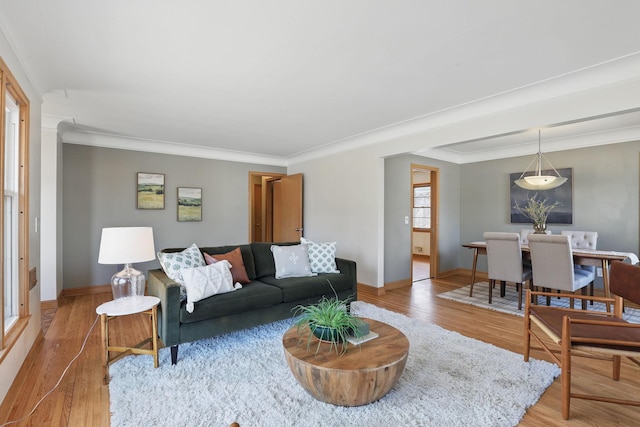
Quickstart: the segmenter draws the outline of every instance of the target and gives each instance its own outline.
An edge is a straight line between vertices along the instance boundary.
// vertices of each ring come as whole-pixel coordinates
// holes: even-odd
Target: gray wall
[[[385,184],[384,216],[385,220],[384,253],[384,277],[385,283],[408,279],[411,277],[411,224],[404,224],[405,215],[411,217],[411,164],[417,164],[439,169],[439,226],[438,245],[439,263],[440,271],[446,271],[458,268],[458,255],[460,219],[460,165],[413,155],[402,155],[385,159]]]
[[[404,215],[410,215],[410,165],[414,163],[440,168],[440,218],[439,241],[440,271],[444,272],[458,268],[470,269],[472,264],[472,251],[461,247],[463,243],[481,239],[484,231],[508,231],[519,232],[527,224],[510,224],[509,174],[523,171],[534,156],[526,156],[459,165],[412,155],[385,158],[385,211],[384,279],[386,283],[410,278],[411,259],[410,226],[404,224]],[[562,229],[599,231],[598,249],[639,253],[640,219],[639,215],[640,197],[639,179],[640,175],[640,141],[550,153],[545,154],[555,168],[573,168],[573,225],[549,225],[548,229],[557,234]],[[486,258],[479,257],[478,271],[487,271]]]
[[[548,225],[548,229],[557,235],[562,229],[577,230],[591,230],[599,232],[597,245],[598,249],[639,253],[639,206],[640,202],[639,173],[640,141],[550,153],[545,154],[555,168],[573,168],[573,225]],[[519,232],[521,228],[527,228],[525,224],[511,224],[509,216],[509,174],[523,171],[534,156],[528,156],[462,165],[461,171],[460,243],[481,240],[483,231],[510,231]],[[472,268],[472,251],[460,247],[461,268]],[[477,269],[486,271],[486,260],[481,258]]]
[[[192,244],[234,244],[248,241],[248,171],[285,172],[284,168],[64,144],[64,258],[64,288],[71,288],[107,283],[118,267],[97,265],[101,227],[153,225],[157,249]],[[519,231],[524,225],[509,223],[509,174],[525,169],[533,156],[526,156],[460,165],[413,155],[400,155],[384,159],[384,283],[409,279],[411,262],[410,225],[404,225],[404,216],[410,215],[410,164],[415,163],[440,169],[439,218],[439,267],[441,272],[471,267],[471,251],[460,247],[462,243],[481,239],[485,230]],[[556,168],[573,167],[573,206],[574,222],[571,226],[548,225],[555,234],[562,229],[599,231],[598,248],[634,252],[639,252],[639,162],[640,142],[629,142],[601,147],[580,149],[546,154]],[[372,273],[375,265],[368,266],[369,246],[361,241],[372,233],[358,228],[360,203],[356,201],[363,191],[348,191],[351,185],[361,186],[359,178],[349,182],[343,180],[328,193],[315,191],[315,169],[301,165],[288,173],[305,172],[305,236],[318,240],[339,240],[340,255],[359,261],[359,281],[375,285]],[[166,209],[157,211],[135,209],[135,176],[138,171],[166,173]],[[203,187],[203,221],[194,223],[176,222],[176,190],[178,186]],[[317,168],[322,183],[329,179],[329,166]],[[359,236],[359,245],[347,244],[349,232]],[[143,271],[158,266],[155,261],[139,265]],[[478,270],[486,271],[486,262],[481,257]],[[331,159],[331,169],[336,170],[336,159]]]
[[[640,141],[551,153],[545,154],[555,168],[573,168],[573,225],[550,225],[546,228],[555,234],[564,229],[573,230],[593,230],[598,232],[598,249],[624,251],[638,253],[640,192],[638,181],[640,176],[639,167]],[[462,205],[460,232],[462,242],[482,239],[482,232],[492,230],[520,231],[524,224],[510,224],[509,219],[509,174],[522,171],[533,156],[463,165],[462,170]],[[471,250],[462,250],[462,266],[471,266]],[[480,266],[486,271],[486,264],[483,259]]]
[[[248,183],[250,171],[286,173],[284,168],[278,167],[94,147],[70,144],[63,144],[63,277],[65,289],[108,284],[112,275],[118,271],[118,266],[97,264],[101,231],[103,227],[126,226],[153,226],[156,250],[171,247],[185,247],[191,244],[206,245],[238,244],[248,242]],[[165,173],[165,210],[136,210],[136,172]],[[203,218],[201,222],[177,222],[177,187],[201,187],[203,200],[202,212]],[[159,267],[158,261],[148,262],[134,265],[142,271]]]

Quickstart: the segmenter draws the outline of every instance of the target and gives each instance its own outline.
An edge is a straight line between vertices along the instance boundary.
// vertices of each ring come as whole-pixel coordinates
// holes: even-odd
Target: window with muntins
[[[3,234],[4,240],[3,244],[4,294],[4,327],[5,333],[17,320],[19,315],[18,306],[19,296],[18,277],[18,256],[17,227],[18,221],[17,214],[18,198],[17,177],[18,145],[19,107],[11,95],[7,92],[5,102],[5,122],[4,155]]]
[[[431,188],[430,184],[421,184],[419,185],[414,185],[413,190],[413,228],[422,231],[430,230],[431,226]]]
[[[25,328],[29,312],[28,253],[28,143],[29,101],[0,57],[0,107],[4,113],[0,117],[0,175],[3,179],[2,194],[3,207],[0,211],[0,234],[1,246],[0,267],[2,278],[2,289],[0,293],[0,362],[2,361],[21,332]]]

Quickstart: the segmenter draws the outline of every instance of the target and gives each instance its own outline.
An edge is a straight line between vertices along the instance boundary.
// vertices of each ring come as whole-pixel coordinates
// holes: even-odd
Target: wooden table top
[[[316,352],[319,340],[314,336],[310,346],[307,351],[307,329],[303,330],[298,335],[298,328],[295,324],[283,335],[283,344],[285,351],[295,358],[305,363],[326,369],[345,370],[364,370],[377,369],[396,364],[400,360],[406,358],[409,350],[409,341],[401,331],[387,324],[371,319],[361,318],[370,325],[370,330],[380,335],[376,338],[358,345],[348,344],[347,352],[341,355],[336,354],[335,345],[332,350],[329,343],[320,342],[320,349]],[[342,349],[340,343],[338,349]]]
[[[629,258],[632,264],[636,264],[638,258],[635,254],[626,252],[603,250],[577,249],[572,249],[572,253],[575,257],[586,258],[590,258],[598,260],[614,261],[616,260],[623,261]],[[462,245],[462,247],[473,249],[486,250],[486,242],[482,241],[470,242]],[[527,253],[531,251],[527,245],[521,245],[521,249],[523,253]]]

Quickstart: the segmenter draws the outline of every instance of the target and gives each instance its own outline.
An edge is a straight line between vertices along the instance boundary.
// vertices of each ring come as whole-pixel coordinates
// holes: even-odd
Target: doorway
[[[411,209],[412,215],[411,222],[412,226],[411,239],[411,283],[419,283],[428,279],[438,277],[438,214],[438,185],[439,169],[423,165],[411,164]]]
[[[249,181],[249,242],[272,242],[299,241],[302,234],[303,195],[302,188],[302,174],[290,175],[272,173],[250,172]]]
[[[275,173],[253,172],[249,172],[249,243],[266,241],[267,229],[265,225],[268,219],[266,215],[267,209],[267,205],[270,204],[270,199],[266,194],[266,188],[265,184],[266,180],[273,179],[284,176],[284,174]]]

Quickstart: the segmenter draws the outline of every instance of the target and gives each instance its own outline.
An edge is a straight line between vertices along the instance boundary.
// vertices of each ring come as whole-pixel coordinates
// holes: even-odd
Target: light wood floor
[[[430,279],[430,257],[425,255],[412,255],[412,276],[413,282],[419,282]]]
[[[521,354],[523,322],[521,318],[450,301],[435,297],[438,293],[468,284],[469,276],[457,276],[444,280],[429,280],[417,283],[412,286],[387,292],[385,296],[375,296],[361,292],[358,299],[428,322],[432,322],[443,327]],[[0,408],[0,423],[25,416],[40,398],[54,385],[62,372],[81,346],[87,332],[96,318],[95,309],[101,303],[112,299],[110,294],[67,297],[59,308],[44,339],[37,345]],[[63,379],[58,389],[51,394],[28,420],[12,425],[27,426],[109,426],[109,402],[108,387],[101,383],[99,324],[90,335],[85,350]],[[640,424],[640,408],[579,400],[572,400],[571,421],[562,421],[560,411],[560,384],[557,378],[537,404],[530,408],[521,423],[522,426],[559,426],[564,425],[587,426],[631,426]],[[607,362],[581,359],[573,366],[574,388],[581,391],[604,390],[629,398],[640,398],[640,370],[627,361],[623,365],[621,381],[616,383],[610,379],[611,367]],[[127,344],[133,344],[141,339],[148,325],[144,316],[128,316],[115,320],[122,323],[112,325],[112,332],[120,331],[116,339]],[[547,359],[542,352],[534,351],[533,357]]]

